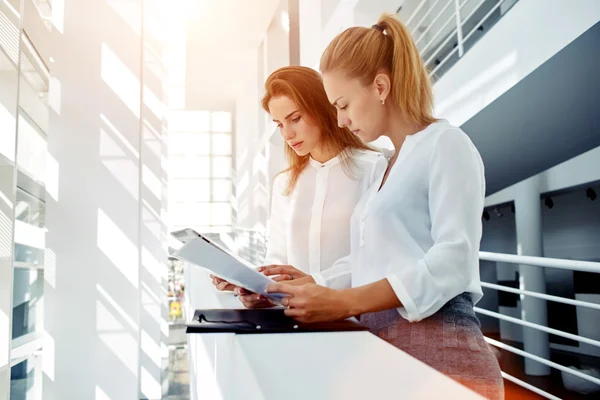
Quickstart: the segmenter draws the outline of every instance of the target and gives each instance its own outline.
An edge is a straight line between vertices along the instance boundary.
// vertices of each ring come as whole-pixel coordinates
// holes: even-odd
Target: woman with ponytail
[[[262,106],[277,125],[286,144],[285,151],[288,161],[288,167],[276,176],[273,185],[271,211],[268,230],[266,264],[277,265],[261,267],[260,271],[279,280],[290,280],[324,272],[338,259],[350,254],[350,217],[357,203],[365,192],[382,177],[387,167],[387,160],[382,153],[371,150],[361,139],[346,128],[338,126],[335,108],[329,102],[319,73],[311,68],[296,66],[280,68],[271,74],[266,82]],[[272,306],[262,295],[247,292],[213,276],[213,282],[218,290],[235,290],[246,307],[261,307]]]
[[[385,15],[371,28],[357,27],[349,28],[334,39],[322,55],[320,67],[329,101],[336,107],[339,125],[348,128],[368,143],[384,135],[390,138],[396,149],[385,175],[368,191],[355,208],[351,221],[351,254],[323,273],[289,283],[279,282],[269,287],[268,292],[282,292],[291,295],[284,299],[286,314],[304,322],[329,321],[355,316],[374,333],[397,347],[491,399],[503,399],[503,381],[497,360],[484,339],[473,306],[482,296],[479,272],[478,253],[482,230],[481,221],[485,192],[484,168],[480,155],[468,136],[460,129],[433,117],[432,87],[427,71],[406,27],[392,15]]]

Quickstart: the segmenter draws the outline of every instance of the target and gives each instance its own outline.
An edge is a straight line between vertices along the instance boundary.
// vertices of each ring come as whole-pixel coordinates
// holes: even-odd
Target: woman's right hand
[[[234,291],[234,290],[237,286],[233,284],[232,284],[225,280],[214,275],[210,274],[211,279],[212,277],[212,282],[216,289],[220,291]]]

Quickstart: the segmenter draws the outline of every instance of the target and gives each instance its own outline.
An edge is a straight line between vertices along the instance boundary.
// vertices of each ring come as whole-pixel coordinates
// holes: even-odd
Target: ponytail
[[[322,55],[320,66],[322,73],[337,71],[343,72],[350,78],[360,79],[365,85],[373,82],[377,74],[384,72],[389,74],[392,86],[391,97],[393,101],[410,121],[420,125],[427,125],[434,122],[433,113],[433,98],[430,78],[416,46],[407,29],[393,14],[384,14],[379,19],[377,23],[370,28],[358,27],[349,28],[334,38]]]

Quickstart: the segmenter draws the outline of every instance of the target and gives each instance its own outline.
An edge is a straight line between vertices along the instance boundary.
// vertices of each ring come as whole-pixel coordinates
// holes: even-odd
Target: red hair
[[[354,149],[371,150],[368,146],[348,129],[339,127],[337,119],[337,112],[334,106],[329,103],[320,74],[311,68],[299,66],[287,66],[279,69],[272,73],[265,83],[265,93],[262,99],[262,108],[269,113],[268,103],[273,97],[282,96],[287,96],[295,102],[307,122],[320,128],[325,146],[341,155],[343,166],[348,169],[350,161],[348,152]],[[290,172],[290,179],[284,194],[289,195],[294,188],[302,170],[309,164],[309,155],[300,156],[290,147],[286,145],[285,152],[290,166],[279,173]]]

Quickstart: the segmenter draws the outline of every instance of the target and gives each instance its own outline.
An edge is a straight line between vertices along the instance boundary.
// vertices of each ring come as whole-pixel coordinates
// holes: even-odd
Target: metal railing
[[[411,33],[432,78],[439,78],[473,46],[518,0],[436,0],[432,4],[431,0],[422,0],[417,6],[405,23]]]
[[[480,260],[559,269],[585,272],[600,273],[600,263],[583,261],[506,254],[485,252],[479,252]],[[594,339],[573,334],[492,311],[477,307],[473,307],[477,313],[551,334],[600,348],[600,341]],[[485,339],[489,344],[498,348],[532,360],[595,384],[600,385],[600,379],[522,350],[493,339],[486,337]],[[600,304],[561,297],[504,286],[486,282],[482,282],[482,287],[521,295],[534,297],[548,301],[552,301],[579,307],[584,307],[600,311]],[[549,399],[560,399],[552,394],[503,372],[504,378],[518,385]]]

